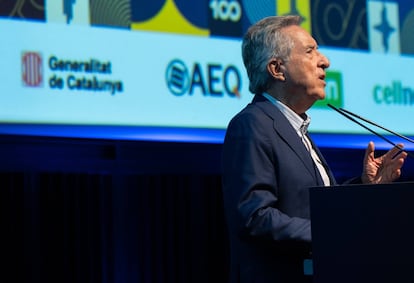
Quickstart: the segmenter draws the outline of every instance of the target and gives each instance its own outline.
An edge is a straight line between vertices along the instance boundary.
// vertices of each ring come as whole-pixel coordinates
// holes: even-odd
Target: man
[[[325,99],[325,71],[329,66],[329,60],[319,52],[317,43],[307,31],[300,27],[300,16],[277,16],[263,19],[251,27],[243,38],[242,55],[250,82],[250,91],[255,94],[252,102],[233,118],[229,123],[223,147],[223,187],[224,207],[229,230],[231,259],[231,282],[311,282],[311,278],[304,275],[303,268],[304,259],[310,257],[311,228],[310,224],[309,187],[335,185],[334,177],[320,152],[306,132],[310,119],[306,112],[316,101]],[[371,141],[366,148],[362,176],[354,180],[364,183],[383,183],[393,181],[400,177],[401,169],[407,154],[395,147],[381,157],[374,158],[374,145]]]

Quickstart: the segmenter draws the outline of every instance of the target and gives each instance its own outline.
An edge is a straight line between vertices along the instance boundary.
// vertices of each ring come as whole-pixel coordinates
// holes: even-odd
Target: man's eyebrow
[[[319,46],[317,44],[311,43],[306,45],[305,44],[305,49],[318,49]]]

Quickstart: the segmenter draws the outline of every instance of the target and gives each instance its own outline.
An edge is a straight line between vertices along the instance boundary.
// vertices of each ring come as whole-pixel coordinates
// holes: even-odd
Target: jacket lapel
[[[323,184],[320,174],[316,172],[316,166],[315,166],[311,156],[305,147],[302,141],[283,113],[268,100],[261,95],[255,95],[252,103],[256,105],[272,119],[273,119],[273,125],[276,132],[281,138],[287,144],[303,163],[307,169],[315,178],[318,184]]]

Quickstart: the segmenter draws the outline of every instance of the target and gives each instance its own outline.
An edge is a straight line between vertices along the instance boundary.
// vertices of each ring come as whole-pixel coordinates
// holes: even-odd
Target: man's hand
[[[402,143],[397,145],[401,148],[396,147],[393,148],[383,155],[379,157],[375,158],[374,152],[376,147],[372,141],[369,143],[365,153],[363,168],[362,178],[362,182],[365,183],[379,184],[382,183],[389,183],[397,179],[401,176],[401,169],[407,156],[406,152],[399,149],[404,147]]]

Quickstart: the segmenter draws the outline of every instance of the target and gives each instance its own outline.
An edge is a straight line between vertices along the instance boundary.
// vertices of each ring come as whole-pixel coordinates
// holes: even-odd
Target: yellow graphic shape
[[[158,31],[175,33],[197,35],[208,36],[210,32],[208,29],[202,29],[196,26],[191,23],[181,14],[179,10],[176,6],[173,0],[166,0],[165,4],[156,16],[147,21],[143,22],[135,22],[131,23],[131,29],[135,30]]]
[[[295,0],[291,1],[278,1],[276,2],[277,8],[277,14],[280,15],[288,14],[292,12],[291,2],[295,2],[296,8],[300,15],[304,17],[305,18],[301,25],[304,29],[311,33],[311,20],[310,5],[309,0]]]

